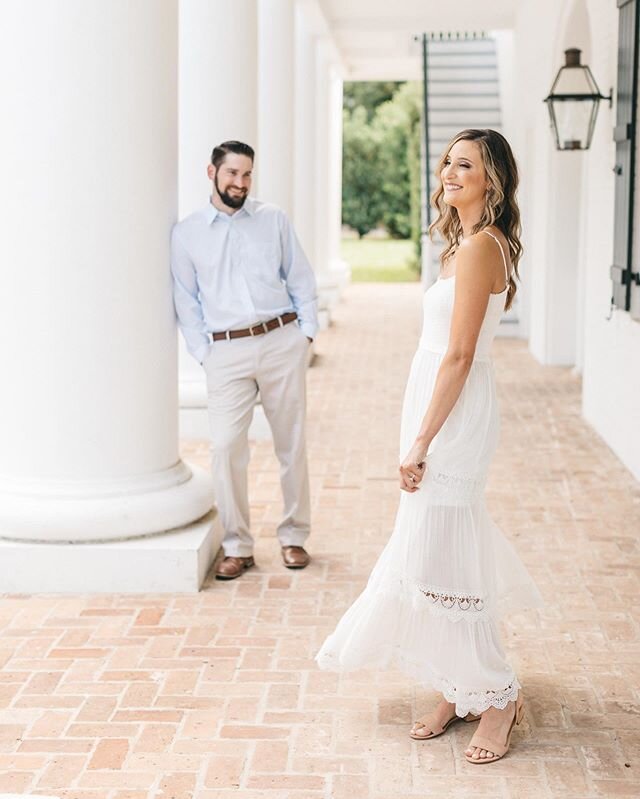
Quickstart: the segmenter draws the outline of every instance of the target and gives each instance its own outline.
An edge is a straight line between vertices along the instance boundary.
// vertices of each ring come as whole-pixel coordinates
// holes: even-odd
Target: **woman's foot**
[[[470,714],[463,719],[457,716],[455,710],[455,704],[450,703],[443,699],[433,711],[415,722],[410,732],[410,737],[416,740],[428,739],[436,737],[444,733],[448,727],[458,719],[469,722],[478,720],[480,716],[473,716]]]
[[[517,700],[509,702],[506,708],[502,709],[491,707],[482,713],[480,724],[469,745],[465,752],[466,759],[473,763],[485,763],[497,760],[504,756],[509,749],[511,736],[514,726],[520,723],[524,714],[524,706],[519,694]]]

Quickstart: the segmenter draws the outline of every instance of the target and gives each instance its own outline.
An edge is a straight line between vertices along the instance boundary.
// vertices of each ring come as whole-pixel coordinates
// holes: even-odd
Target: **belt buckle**
[[[263,333],[269,332],[265,322],[260,322],[254,325],[248,327],[249,332],[252,337],[260,334],[253,331],[261,327]]]

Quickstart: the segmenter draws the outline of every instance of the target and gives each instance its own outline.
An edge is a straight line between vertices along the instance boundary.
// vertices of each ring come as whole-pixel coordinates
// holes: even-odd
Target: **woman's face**
[[[465,140],[459,140],[450,149],[445,159],[444,166],[441,172],[441,177],[444,193],[443,201],[457,209],[471,207],[477,204],[484,205],[488,184],[489,186],[479,146],[473,141]]]

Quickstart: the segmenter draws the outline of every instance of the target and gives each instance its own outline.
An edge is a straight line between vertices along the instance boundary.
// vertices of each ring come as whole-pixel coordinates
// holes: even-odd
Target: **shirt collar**
[[[209,201],[206,206],[203,210],[203,215],[208,225],[210,225],[219,213],[213,204]]]
[[[249,216],[253,216],[255,212],[255,201],[251,197],[247,197],[247,198],[243,206],[243,208]]]
[[[210,200],[203,210],[204,218],[209,226],[221,212],[216,208]],[[242,208],[235,214],[233,216],[241,215],[244,210],[249,216],[253,216],[255,213],[255,201],[250,197],[248,197],[245,202]]]

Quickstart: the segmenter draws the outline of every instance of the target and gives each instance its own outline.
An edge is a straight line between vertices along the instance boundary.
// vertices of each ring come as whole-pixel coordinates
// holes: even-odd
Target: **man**
[[[303,546],[310,532],[310,503],[305,437],[305,381],[309,342],[315,337],[318,326],[315,276],[284,211],[249,197],[255,151],[248,145],[230,140],[214,148],[207,173],[213,185],[209,204],[177,224],[173,229],[171,265],[176,313],[190,353],[203,365],[207,377],[208,407],[212,441],[212,467],[219,512],[224,529],[223,557],[216,569],[216,579],[235,579],[254,564],[247,485],[247,468],[249,460],[248,431],[258,390],[273,434],[275,449],[281,468],[281,483],[284,500],[284,517],[277,531],[284,563],[289,568],[305,568],[310,559]]]

